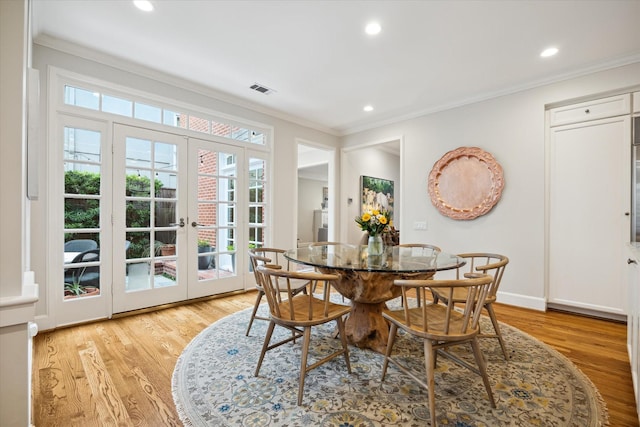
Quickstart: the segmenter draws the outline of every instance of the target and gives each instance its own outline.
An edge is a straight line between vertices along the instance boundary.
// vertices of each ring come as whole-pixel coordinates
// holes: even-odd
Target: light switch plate
[[[415,221],[413,224],[413,229],[416,230],[427,230],[427,222],[425,221]]]

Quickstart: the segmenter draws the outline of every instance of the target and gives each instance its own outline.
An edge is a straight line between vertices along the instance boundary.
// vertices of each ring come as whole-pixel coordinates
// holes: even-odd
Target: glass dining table
[[[362,348],[369,348],[385,353],[388,337],[389,325],[382,315],[383,310],[387,309],[386,302],[400,296],[401,288],[392,284],[397,279],[430,279],[437,271],[455,269],[465,264],[465,260],[453,254],[442,252],[427,254],[420,248],[393,246],[386,247],[382,255],[372,256],[368,254],[366,245],[332,244],[314,244],[307,246],[289,250],[284,255],[290,261],[312,267],[323,273],[336,274],[340,277],[335,283],[336,290],[343,296],[351,301],[351,311],[345,325],[345,332],[350,343]]]

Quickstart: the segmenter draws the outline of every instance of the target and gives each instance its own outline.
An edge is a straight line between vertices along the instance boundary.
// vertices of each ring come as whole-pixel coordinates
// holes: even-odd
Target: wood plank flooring
[[[256,295],[254,291],[131,316],[51,331],[40,332],[34,339],[33,385],[34,423],[35,427],[68,426],[181,426],[171,394],[171,378],[175,364],[184,347],[203,329],[220,318],[253,305]],[[552,311],[545,313],[497,304],[495,308],[499,319],[528,333],[553,347],[573,361],[596,385],[607,404],[611,426],[638,427],[626,347],[626,325],[608,321]]]

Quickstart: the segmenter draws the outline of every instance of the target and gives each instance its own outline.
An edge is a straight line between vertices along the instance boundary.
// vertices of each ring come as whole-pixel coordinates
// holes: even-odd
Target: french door
[[[178,135],[115,124],[113,136],[113,199],[114,249],[113,312],[117,313],[187,299],[187,277],[185,264],[187,201],[187,141]]]
[[[108,317],[112,314],[243,289],[246,277],[251,277],[244,248],[264,246],[266,236],[266,155],[235,146],[132,126],[70,116],[60,115],[56,141],[58,155],[51,158],[51,194],[62,195],[51,203],[51,224],[63,224],[63,228],[51,227],[52,257],[50,283],[61,283],[51,288],[55,314],[54,327]]]
[[[242,239],[237,226],[242,217],[237,207],[242,176],[238,172],[238,165],[243,165],[242,152],[240,148],[137,127],[115,124],[113,135],[114,146],[113,187],[113,312],[117,313],[236,290],[243,289],[243,276],[237,267],[235,244]]]
[[[244,223],[244,210],[239,208],[239,203],[246,204],[246,193],[238,190],[247,186],[244,174],[238,172],[243,169],[244,159],[243,152],[240,148],[198,139],[189,138],[189,211],[188,219],[189,277],[188,295],[189,299],[238,290],[243,288],[245,251],[237,251],[238,245],[246,241],[244,229],[238,225]]]

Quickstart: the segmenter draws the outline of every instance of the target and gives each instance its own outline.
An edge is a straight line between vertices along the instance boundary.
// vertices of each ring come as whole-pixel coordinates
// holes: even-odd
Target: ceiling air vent
[[[252,89],[256,91],[267,95],[272,93],[276,91],[263,85],[256,83],[255,83],[249,87]]]

